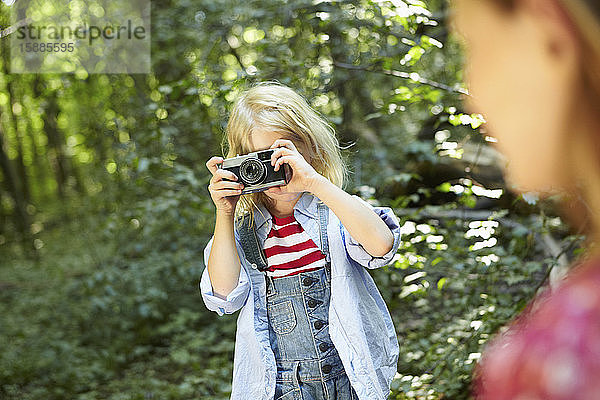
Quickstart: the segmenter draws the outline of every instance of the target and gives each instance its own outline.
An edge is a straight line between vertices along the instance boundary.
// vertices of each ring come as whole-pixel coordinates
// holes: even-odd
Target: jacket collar
[[[316,219],[318,215],[317,204],[320,200],[315,196],[308,192],[303,192],[302,194],[294,206],[294,215],[298,212],[303,214],[311,218]],[[264,223],[272,219],[271,215],[264,205],[258,204],[257,206],[260,211],[254,213],[255,225],[257,230],[261,228]]]

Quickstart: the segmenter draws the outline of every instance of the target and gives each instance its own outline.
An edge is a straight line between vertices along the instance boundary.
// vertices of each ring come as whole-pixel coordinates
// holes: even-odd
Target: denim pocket
[[[268,305],[269,318],[274,331],[279,334],[283,334],[290,333],[296,325],[296,319],[291,300],[288,300],[277,303]]]

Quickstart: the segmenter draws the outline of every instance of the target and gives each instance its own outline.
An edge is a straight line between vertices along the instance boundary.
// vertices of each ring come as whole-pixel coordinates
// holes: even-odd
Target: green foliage
[[[507,323],[525,307],[545,279],[548,270],[556,265],[556,259],[543,244],[542,234],[565,235],[564,226],[557,220],[532,217],[508,217],[508,210],[495,211],[483,218],[480,212],[469,209],[459,203],[415,209],[410,215],[400,209],[403,237],[402,244],[394,262],[383,271],[377,271],[376,280],[385,284],[387,305],[396,319],[400,345],[400,358],[397,376],[392,386],[396,399],[409,399],[468,398],[471,373],[486,343],[501,326]],[[565,237],[565,244],[577,244],[578,237]]]
[[[0,357],[0,391],[6,399],[61,399],[68,398],[91,399],[103,398],[124,399],[167,398],[171,399],[224,397],[230,388],[231,365],[235,319],[217,320],[217,316],[204,308],[199,298],[197,279],[201,272],[198,252],[190,249],[150,253],[134,258],[110,256],[119,252],[109,230],[94,230],[104,224],[96,216],[79,220],[91,228],[84,237],[77,224],[66,225],[59,230],[48,231],[42,235],[48,249],[44,254],[45,268],[25,263],[1,266],[2,297],[0,342],[5,350]]]

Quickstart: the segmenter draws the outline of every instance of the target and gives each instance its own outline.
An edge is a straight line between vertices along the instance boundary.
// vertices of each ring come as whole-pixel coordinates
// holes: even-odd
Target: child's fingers
[[[214,175],[215,173],[218,169],[217,164],[219,164],[223,162],[223,158],[221,157],[215,156],[211,158],[206,162],[206,165],[210,172]]]
[[[241,189],[245,186],[241,183],[223,180],[212,183],[210,185],[213,190],[237,189]]]
[[[224,197],[240,195],[244,186],[237,186],[242,184],[231,182],[221,181],[216,183],[212,183],[207,187],[210,193],[212,198],[216,201]]]
[[[290,155],[293,153],[292,150],[288,149],[289,148],[281,147],[283,148],[279,148],[272,153],[271,160],[271,164],[275,166],[275,163],[278,159],[279,158],[284,155]]]
[[[297,150],[294,144],[291,140],[285,139],[276,139],[270,148],[279,147],[286,147],[293,151],[297,151]]]
[[[287,156],[281,156],[276,162],[274,166],[274,170],[277,171],[278,171],[279,167],[284,163],[286,163],[291,166],[293,160],[293,156],[289,155],[285,155]]]
[[[223,180],[237,181],[238,179],[236,175],[232,172],[224,169],[219,168],[213,175],[211,179],[211,181],[217,182]]]
[[[222,197],[236,196],[241,195],[242,190],[241,189],[237,190],[225,190],[219,191],[219,196]]]

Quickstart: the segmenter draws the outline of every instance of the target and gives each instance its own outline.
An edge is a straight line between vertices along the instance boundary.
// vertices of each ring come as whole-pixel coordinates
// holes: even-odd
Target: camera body
[[[221,168],[232,172],[238,177],[238,181],[244,185],[241,194],[246,194],[263,191],[273,186],[286,185],[291,178],[291,172],[289,166],[283,163],[277,172],[271,164],[271,157],[274,151],[273,149],[268,149],[226,159],[221,163]]]

